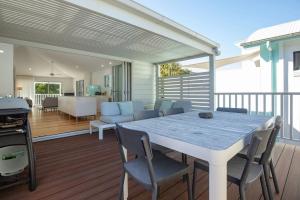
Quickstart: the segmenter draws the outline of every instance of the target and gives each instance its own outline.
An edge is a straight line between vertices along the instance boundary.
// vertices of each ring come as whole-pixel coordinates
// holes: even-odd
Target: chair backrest
[[[164,117],[165,116],[169,115],[173,115],[177,114],[184,113],[184,109],[182,108],[172,108],[170,109],[165,112],[163,112]]]
[[[150,146],[149,137],[147,133],[146,132],[129,129],[123,127],[118,124],[116,124],[117,140],[118,138],[119,145],[120,145],[125,148],[130,152],[140,157],[146,157],[150,155],[150,159],[152,159],[152,152]],[[124,150],[120,151],[123,152],[123,151]]]
[[[259,130],[257,130],[254,134],[262,139],[261,140],[261,141],[259,146],[257,150],[257,155],[262,156],[262,154],[266,151],[269,141],[270,138],[273,132],[273,128],[272,127],[270,128]]]
[[[218,106],[217,111],[226,112],[240,113],[247,114],[248,110],[243,108],[231,108],[219,107]]]
[[[247,161],[242,174],[240,182],[241,181],[242,183],[246,183],[249,173],[251,165],[254,161],[255,157],[256,154],[257,156],[257,151],[262,139],[258,136],[254,134],[252,137],[251,141],[247,154]]]
[[[135,155],[137,155],[137,159],[140,159],[146,161],[148,170],[152,184],[153,185],[155,181],[155,175],[154,170],[152,164],[152,160],[153,156],[151,148],[148,134],[146,132],[129,129],[123,127],[118,124],[116,124],[116,132],[119,145],[120,152],[123,164],[127,162],[124,151],[124,148]]]
[[[276,139],[278,135],[282,125],[282,120],[280,116],[277,116],[275,119],[275,121],[274,126],[269,138],[266,149],[261,158],[261,161],[259,162],[263,163],[267,162],[271,159],[272,151],[276,142]]]
[[[134,114],[134,120],[140,120],[154,118],[159,117],[159,111],[157,110],[145,110]]]
[[[184,110],[184,112],[188,112],[191,111],[192,105],[191,101],[189,100],[178,100],[174,102],[172,108],[183,108]]]

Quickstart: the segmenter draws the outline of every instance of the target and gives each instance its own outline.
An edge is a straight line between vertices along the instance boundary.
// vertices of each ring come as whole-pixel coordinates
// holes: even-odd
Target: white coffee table
[[[89,131],[90,129],[90,133],[91,135],[93,131],[93,127],[94,127],[98,128],[99,132],[99,140],[103,140],[103,130],[108,129],[113,129],[115,128],[115,124],[110,124],[103,122],[99,120],[93,120],[95,121],[90,121],[90,126]]]

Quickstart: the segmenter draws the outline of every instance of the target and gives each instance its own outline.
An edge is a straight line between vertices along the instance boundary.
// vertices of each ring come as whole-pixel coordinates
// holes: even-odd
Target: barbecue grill
[[[0,189],[2,189],[19,184],[28,183],[30,191],[34,191],[37,185],[36,179],[35,164],[35,159],[34,152],[32,144],[32,139],[30,125],[28,119],[29,107],[27,103],[24,99],[14,98],[2,98],[0,101]]]

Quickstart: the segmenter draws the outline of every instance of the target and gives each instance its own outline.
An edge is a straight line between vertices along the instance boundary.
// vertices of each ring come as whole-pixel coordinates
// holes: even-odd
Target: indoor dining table
[[[185,113],[149,119],[142,120],[123,123],[121,125],[126,128],[148,132],[151,142],[171,149],[208,162],[209,164],[209,200],[227,200],[227,162],[247,145],[249,144],[252,134],[256,129],[260,129],[269,126],[273,120],[273,116],[253,115],[224,112],[213,112],[213,118],[209,119],[200,118],[198,115],[199,111],[194,111]],[[127,199],[128,195],[128,181],[127,175],[124,186],[124,199]]]

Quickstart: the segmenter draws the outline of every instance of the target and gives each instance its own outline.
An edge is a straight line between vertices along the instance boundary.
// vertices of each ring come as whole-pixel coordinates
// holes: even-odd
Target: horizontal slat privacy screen
[[[172,77],[159,77],[158,82],[158,86],[157,90],[158,94],[158,98],[162,98],[174,100],[179,100],[181,99],[186,100],[190,100],[192,103],[192,109],[198,110],[199,109],[209,109],[210,105],[209,99],[210,95],[210,79],[209,72],[203,72],[201,73],[193,73],[189,75],[176,76]]]

